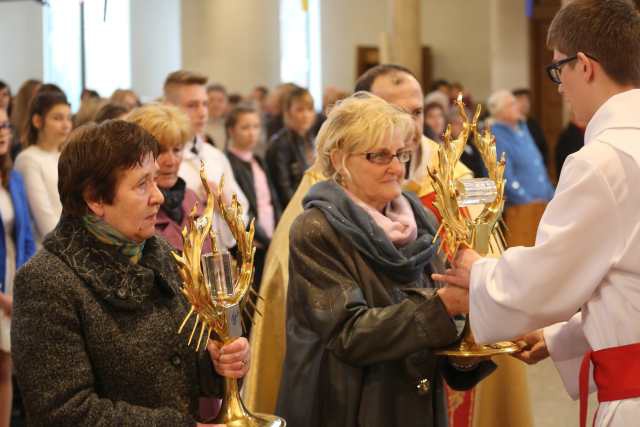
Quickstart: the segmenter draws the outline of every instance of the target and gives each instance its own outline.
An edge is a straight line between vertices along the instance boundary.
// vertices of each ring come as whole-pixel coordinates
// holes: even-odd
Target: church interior
[[[409,70],[421,86],[423,98],[419,113],[424,115],[424,136],[442,145],[459,114],[457,99],[462,99],[470,116],[479,105],[486,130],[501,120],[503,96],[518,103],[518,122],[529,128],[539,169],[553,192],[566,157],[581,148],[585,124],[577,120],[545,68],[555,60],[547,44],[547,33],[556,14],[569,0],[11,0],[1,0],[0,5],[0,82],[9,100],[4,107],[16,141],[20,128],[14,122],[21,89],[27,80],[53,84],[65,94],[71,115],[70,130],[96,120],[96,113],[106,105],[132,101],[134,109],[170,100],[168,75],[180,69],[206,76],[208,112],[205,140],[221,151],[229,150],[229,111],[245,106],[260,114],[260,133],[255,151],[269,166],[268,151],[273,136],[267,121],[286,105],[277,97],[290,82],[303,92],[313,107],[314,116],[328,120],[332,106],[351,95],[360,76],[381,64],[396,64]],[[529,366],[507,355],[494,356],[498,371],[477,385],[475,394],[448,390],[450,427],[528,426],[541,427],[578,425],[580,403],[569,398],[551,359]],[[537,226],[551,197],[533,196],[516,204],[508,194],[503,216],[506,246],[534,246]],[[262,337],[248,337],[253,361],[242,394],[249,409],[274,414],[276,397],[260,398],[256,390],[263,378],[278,376],[269,366],[258,363],[254,353],[270,335],[270,330],[256,322],[250,332]],[[11,422],[11,426],[26,425],[18,384],[14,384]],[[284,299],[271,306],[267,295],[255,311],[285,310]],[[259,274],[270,275],[269,256],[257,249],[256,256],[264,265]],[[589,417],[593,417],[598,403],[594,395],[590,396]],[[257,221],[273,233],[277,223]],[[320,120],[317,127],[309,141],[323,133]],[[19,153],[13,166],[22,173]],[[258,208],[265,199],[254,193]],[[290,202],[291,193],[281,207],[283,211]],[[312,160],[313,146],[304,153]],[[234,177],[242,187],[241,176]],[[0,384],[0,395],[7,390]]]

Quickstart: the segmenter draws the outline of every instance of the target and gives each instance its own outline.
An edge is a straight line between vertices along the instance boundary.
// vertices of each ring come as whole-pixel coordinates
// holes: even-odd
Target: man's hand
[[[473,263],[481,258],[478,253],[471,249],[461,249],[457,252],[455,260],[452,263],[452,268],[446,270],[444,274],[432,274],[432,279],[436,281],[441,281],[456,286],[462,287],[468,289],[470,280],[470,273]]]
[[[250,350],[249,343],[246,338],[241,337],[224,346],[220,342],[214,341],[210,341],[207,347],[214,365],[216,371],[219,375],[230,378],[241,378],[245,376],[248,371],[249,367]]]
[[[524,348],[519,352],[512,355],[514,357],[528,364],[535,364],[549,356],[549,354],[544,337],[543,330],[539,329],[524,336],[516,342]]]

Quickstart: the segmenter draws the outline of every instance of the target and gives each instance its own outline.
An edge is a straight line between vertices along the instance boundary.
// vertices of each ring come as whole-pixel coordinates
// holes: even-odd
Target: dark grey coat
[[[297,218],[291,229],[289,279],[286,328],[287,344],[276,413],[287,419],[288,427],[411,427],[447,426],[442,377],[455,389],[469,389],[494,370],[493,362],[483,362],[472,372],[461,372],[454,369],[445,358],[437,357],[432,350],[454,343],[458,339],[457,328],[427,278],[428,271],[416,282],[400,286],[381,271],[375,271],[347,237],[336,233],[318,207],[307,210]],[[426,380],[427,387],[419,392],[417,387],[421,380]]]
[[[78,219],[64,217],[44,242],[44,247],[16,274],[12,336],[12,351],[29,426],[193,426],[198,409],[198,397],[215,393],[218,384],[207,352],[197,353],[186,345],[186,335],[178,336],[177,329],[187,310],[186,302],[179,292],[180,280],[167,243],[154,236],[146,242],[142,258],[136,266],[111,246],[100,242],[84,228]]]

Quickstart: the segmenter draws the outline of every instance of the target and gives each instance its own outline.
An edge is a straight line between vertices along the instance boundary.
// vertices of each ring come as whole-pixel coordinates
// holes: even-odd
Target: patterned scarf
[[[137,264],[142,256],[145,242],[137,243],[127,238],[121,233],[104,221],[96,216],[91,214],[87,214],[82,217],[82,221],[85,228],[101,242],[110,245],[116,246],[123,255],[130,259],[131,263]]]
[[[303,201],[304,209],[319,208],[324,214],[331,226],[342,236],[346,236],[349,240],[364,257],[370,261],[372,267],[377,271],[384,272],[390,277],[400,283],[409,283],[418,280],[424,273],[425,268],[435,254],[436,246],[432,242],[438,225],[434,217],[425,211],[419,200],[409,193],[403,193],[403,197],[407,200],[414,215],[417,228],[416,238],[410,241],[403,246],[397,247],[389,238],[385,232],[367,212],[353,201],[338,184],[331,180],[327,180],[316,184],[311,187]]]

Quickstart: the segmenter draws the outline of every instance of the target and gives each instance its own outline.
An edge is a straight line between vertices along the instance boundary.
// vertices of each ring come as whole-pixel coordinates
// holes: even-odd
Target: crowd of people
[[[291,202],[306,172],[317,162],[328,164],[331,154],[322,138],[322,127],[330,127],[351,109],[354,116],[362,109],[371,111],[349,124],[353,129],[335,149],[351,151],[349,139],[357,143],[357,132],[375,131],[385,123],[384,114],[401,114],[383,110],[387,102],[362,97],[351,99],[348,93],[327,87],[321,112],[315,112],[313,97],[307,89],[291,83],[282,84],[272,90],[258,86],[247,97],[229,95],[224,85],[208,84],[208,78],[197,72],[180,70],[167,75],[161,99],[143,105],[133,90],[117,89],[108,100],[89,88],[83,91],[80,107],[74,115],[65,93],[56,85],[27,79],[12,98],[9,86],[0,82],[3,156],[7,174],[2,177],[8,191],[2,213],[2,223],[5,229],[6,269],[4,291],[0,295],[4,317],[2,379],[2,419],[7,421],[11,406],[11,354],[9,335],[15,271],[42,247],[57,255],[57,241],[67,239],[85,223],[87,244],[100,242],[124,247],[135,253],[140,241],[149,242],[151,234],[136,235],[136,231],[127,226],[128,217],[96,220],[95,209],[79,211],[66,207],[63,192],[70,184],[59,181],[63,172],[61,154],[86,140],[101,144],[120,135],[113,122],[136,124],[156,141],[157,147],[140,148],[139,156],[152,156],[158,166],[153,178],[161,197],[149,197],[148,206],[157,206],[153,234],[164,238],[174,250],[182,250],[182,231],[195,205],[197,216],[202,212],[205,191],[199,176],[200,161],[204,161],[210,187],[216,188],[224,174],[223,196],[228,203],[234,193],[244,207],[244,222],[255,219],[255,266],[254,291],[259,292],[269,246],[283,211]],[[463,126],[454,101],[461,86],[441,80],[433,84],[434,91],[425,97],[418,95],[413,106],[400,105],[413,110],[420,123],[407,129],[407,135],[418,134],[426,140],[406,144],[409,149],[399,160],[408,165],[409,176],[398,169],[398,183],[410,178],[424,181],[425,167],[449,125],[455,139]],[[545,177],[541,198],[549,200],[551,190],[543,162],[529,162],[531,155],[544,158],[528,132],[524,114],[512,107],[510,116],[502,114],[503,106],[491,107],[494,131],[503,125],[525,142],[513,141],[497,132],[498,149],[515,159],[519,143],[525,145],[520,165],[514,161],[508,180],[521,176],[526,188],[540,186],[527,181],[531,169]],[[88,186],[71,190],[78,194],[89,191],[97,198],[103,190],[113,199],[122,177],[96,175],[113,187],[90,183],[98,178],[66,176]],[[382,66],[363,76],[364,85],[355,89],[377,92],[372,88],[375,78],[367,82],[372,74],[405,74],[405,81],[416,80],[407,69]],[[462,160],[477,177],[485,173],[476,149],[469,143]],[[217,218],[218,241],[225,249],[233,249],[235,242],[228,228]],[[28,349],[30,340],[22,340],[35,325],[22,318],[17,323],[16,342]],[[37,388],[26,374],[20,383],[26,390],[27,409]],[[121,165],[105,163],[111,170],[151,167],[141,160],[137,163]],[[379,186],[371,187],[370,176],[364,170],[358,186],[379,191]],[[377,114],[381,117],[381,125],[365,123]],[[509,202],[519,203],[516,193],[507,196]],[[31,371],[31,365],[17,364],[19,370]],[[77,151],[71,161],[89,153]],[[393,96],[385,97],[384,88],[379,95],[393,103]],[[252,325],[252,309],[244,324]],[[38,278],[25,273],[29,281],[38,282]],[[53,408],[40,407],[43,416]],[[106,147],[95,146],[94,156]],[[47,271],[48,278],[63,273]],[[94,173],[105,172],[96,163]],[[60,416],[68,420],[70,415],[62,411]],[[470,94],[464,93],[466,102],[471,101]],[[38,288],[32,284],[30,293]]]
[[[454,261],[465,269],[446,270],[433,242],[440,224],[426,167],[435,163],[437,147],[448,137],[458,138],[464,125],[455,101],[461,94],[472,118],[476,100],[461,84],[437,80],[425,97],[416,77],[401,65],[383,64],[366,71],[357,81],[352,93],[328,87],[317,113],[310,90],[288,82],[271,89],[260,85],[244,97],[196,72],[182,69],[167,75],[160,99],[143,104],[133,90],[117,89],[107,100],[91,89],[83,90],[80,108],[74,113],[63,90],[55,84],[27,79],[15,94],[0,81],[0,228],[4,230],[0,257],[0,426],[8,424],[11,412],[13,363],[28,420],[33,425],[196,425],[217,412],[224,377],[242,378],[255,407],[265,404],[256,389],[255,370],[271,364],[267,403],[293,426],[358,425],[447,425],[443,384],[462,391],[473,387],[497,369],[491,360],[438,357],[433,351],[459,340],[459,318],[469,312],[469,260],[490,265],[469,251]],[[204,353],[192,352],[175,332],[188,309],[180,291],[181,279],[169,253],[183,250],[182,232],[191,214],[201,215],[206,193],[199,171],[203,162],[210,186],[229,204],[235,196],[243,207],[243,221],[255,223],[254,291],[268,298],[276,294],[277,317],[267,312],[251,331],[253,312],[246,314],[247,336],[224,346],[212,340]],[[579,104],[552,157],[542,129],[530,112],[531,94],[527,89],[497,90],[486,99],[481,125],[495,136],[497,154],[507,157],[505,195],[507,206],[553,203],[555,189],[546,169],[553,157],[560,171],[566,158],[581,148],[585,125],[591,118]],[[474,144],[467,144],[455,177],[481,177],[487,173]],[[484,340],[512,338],[552,322],[529,320],[521,309],[513,334],[479,329]],[[598,23],[586,7],[559,18],[552,46],[564,56],[572,39],[557,28],[581,13]],[[236,241],[220,215],[215,218],[218,246],[233,253]],[[496,272],[503,264],[484,267],[482,280],[497,286]],[[606,52],[595,59],[578,53],[570,60],[607,62]],[[514,264],[526,264],[526,251],[505,258]],[[625,11],[622,0],[612,6],[611,19],[622,19],[615,8]],[[542,340],[530,338],[524,342],[525,355]],[[581,305],[572,300],[563,310],[572,315]],[[482,301],[498,312],[489,290]],[[560,62],[560,58],[551,80],[560,84]],[[272,351],[267,343],[287,343]],[[257,359],[258,368],[249,369],[251,359]],[[546,317],[562,321],[555,311]],[[437,288],[436,280],[449,283]]]

